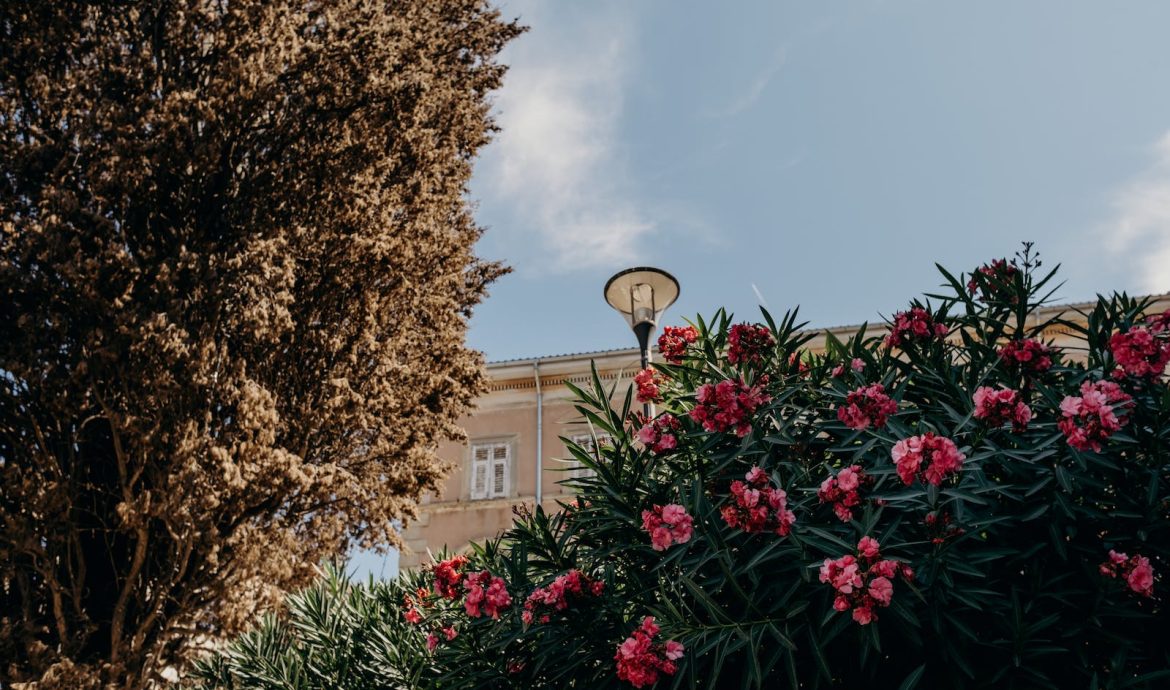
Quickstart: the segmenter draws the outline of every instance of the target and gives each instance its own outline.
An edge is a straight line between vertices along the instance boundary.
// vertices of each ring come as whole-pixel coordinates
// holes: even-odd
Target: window
[[[511,445],[506,442],[491,442],[489,443],[474,443],[471,447],[471,499],[475,500],[502,497],[506,496],[508,492],[510,465]]]
[[[571,435],[570,440],[587,453],[599,459],[598,446],[612,446],[612,438],[607,434],[601,433],[596,436],[596,446],[594,440],[594,436],[590,434]],[[570,458],[571,465],[565,474],[567,478],[579,478],[591,476],[595,473],[581,464],[574,458]]]

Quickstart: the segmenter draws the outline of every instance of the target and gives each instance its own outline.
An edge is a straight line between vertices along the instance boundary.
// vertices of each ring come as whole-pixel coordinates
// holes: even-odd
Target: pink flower
[[[795,521],[795,515],[787,506],[787,492],[773,486],[770,478],[762,468],[754,466],[745,474],[748,484],[738,480],[732,482],[729,489],[732,502],[721,509],[721,514],[725,522],[729,527],[741,529],[749,533],[771,531],[782,536],[788,536]]]
[[[660,398],[660,391],[659,384],[662,379],[661,375],[653,369],[648,368],[638,372],[634,377],[634,382],[637,388],[636,399],[640,403],[657,402]]]
[[[433,632],[427,634],[426,641],[426,645],[428,652],[433,653],[437,646],[439,641],[437,635]]]
[[[1001,360],[1010,367],[1018,367],[1026,373],[1035,374],[1042,374],[1052,367],[1053,349],[1036,339],[1027,339],[1023,340],[1011,340],[998,350]]]
[[[445,636],[447,641],[452,641],[456,638],[458,634],[456,629],[454,626],[450,626],[441,629],[441,631]]]
[[[974,417],[983,420],[993,427],[999,427],[1010,421],[1013,425],[1013,431],[1018,432],[1024,431],[1032,417],[1032,411],[1026,404],[1019,400],[1017,391],[1007,388],[994,389],[990,387],[979,387],[972,398],[975,406]]]
[[[1147,558],[1141,557],[1138,562],[1130,571],[1126,579],[1127,583],[1131,590],[1137,593],[1148,597],[1152,596],[1152,589],[1154,578],[1154,574]]]
[[[741,379],[721,381],[717,384],[705,384],[698,389],[696,396],[697,405],[690,411],[690,417],[707,431],[722,432],[731,430],[742,438],[751,430],[750,416],[760,407],[771,399],[763,390],[763,382],[749,388]]]
[[[1154,572],[1147,557],[1136,555],[1129,557],[1125,554],[1109,550],[1109,560],[1099,565],[1099,571],[1102,575],[1114,578],[1121,576],[1130,590],[1140,595],[1147,597],[1153,597]]]
[[[845,404],[837,408],[838,419],[852,429],[860,430],[872,426],[879,428],[885,425],[888,416],[897,412],[897,403],[885,394],[883,385],[877,383],[857,389],[848,394]]]
[[[885,340],[886,346],[890,348],[897,347],[905,348],[911,344],[941,340],[947,335],[948,329],[946,325],[941,323],[935,323],[931,314],[921,307],[915,307],[910,310],[896,313],[890,331]]]
[[[894,592],[892,578],[899,573],[907,580],[913,579],[913,571],[908,565],[892,560],[879,560],[880,545],[873,537],[865,536],[858,543],[858,557],[846,555],[836,559],[825,559],[820,569],[819,579],[823,583],[829,584],[836,592],[833,603],[834,611],[841,612],[852,609],[852,617],[859,625],[866,625],[878,618],[874,608],[889,607]]]
[[[821,503],[830,503],[839,520],[843,522],[849,522],[853,517],[852,508],[857,507],[861,502],[859,491],[863,482],[869,484],[873,481],[866,476],[860,465],[853,465],[841,470],[835,477],[831,476],[823,481],[818,491],[818,498]]]
[[[1115,360],[1127,375],[1136,377],[1157,378],[1163,374],[1170,359],[1170,333],[1166,333],[1141,326],[1134,326],[1126,332],[1113,334],[1110,340],[1110,348]]]
[[[857,547],[860,554],[865,557],[871,559],[877,558],[879,554],[879,546],[878,541],[869,536],[864,536],[859,542]]]
[[[421,613],[414,607],[404,611],[404,619],[411,624],[419,624],[423,619]]]
[[[732,364],[758,364],[763,361],[766,352],[775,345],[775,341],[770,331],[765,326],[742,323],[731,326],[728,338],[729,347],[728,354],[728,361]]]
[[[669,413],[664,413],[640,428],[637,434],[637,439],[654,454],[661,454],[674,450],[677,446],[677,439],[676,434],[680,433],[682,428],[679,420]]]
[[[1081,396],[1067,396],[1061,403],[1060,408],[1063,416],[1057,423],[1070,446],[1079,450],[1090,450],[1100,452],[1103,443],[1129,421],[1125,413],[1118,417],[1117,410],[1128,408],[1132,403],[1132,397],[1122,391],[1116,383],[1109,381],[1083,382],[1080,389]]]
[[[626,681],[639,688],[654,684],[659,678],[659,674],[672,675],[677,671],[676,661],[682,658],[685,650],[682,644],[672,640],[659,645],[653,642],[660,630],[654,623],[653,617],[646,617],[641,626],[633,632],[631,636],[620,644],[615,655],[616,671],[619,679]]]
[[[974,296],[979,291],[981,301],[1007,301],[1014,304],[1017,300],[1013,294],[1014,288],[1014,278],[1018,271],[1016,266],[1001,258],[984,265],[973,271],[967,286],[970,294]]]
[[[575,568],[557,577],[548,586],[535,588],[525,601],[522,617],[525,626],[531,625],[538,615],[541,623],[549,621],[549,613],[567,609],[573,601],[578,601],[590,596],[599,597],[604,587],[604,581],[598,580],[594,581]]]
[[[879,576],[871,580],[869,584],[868,593],[876,601],[883,606],[888,606],[892,598],[893,590],[892,582],[886,576]]]
[[[653,550],[662,551],[677,543],[681,544],[689,541],[693,533],[693,519],[680,504],[670,504],[666,506],[655,505],[652,510],[646,510],[642,511],[643,529],[649,533]]]
[[[696,341],[698,334],[697,330],[692,326],[680,327],[666,326],[658,341],[659,353],[669,362],[673,364],[679,364],[684,360],[688,344]]]
[[[432,567],[432,571],[435,577],[434,589],[437,595],[449,599],[457,599],[460,593],[458,587],[463,577],[461,571],[468,563],[468,558],[462,555],[458,555],[440,562]]]
[[[916,478],[920,478],[925,482],[936,486],[941,484],[944,478],[959,471],[961,464],[965,457],[958,449],[952,440],[937,436],[931,431],[925,434],[904,439],[895,444],[891,453],[898,475],[906,485],[911,485]]]
[[[467,592],[464,602],[465,611],[469,617],[474,618],[484,615],[488,615],[495,619],[499,619],[499,612],[511,606],[512,600],[506,588],[506,584],[502,578],[493,576],[486,570],[472,575],[468,575],[464,582],[464,586]]]
[[[851,367],[853,371],[858,372],[862,372],[865,368],[865,362],[860,358],[854,358],[851,363]]]

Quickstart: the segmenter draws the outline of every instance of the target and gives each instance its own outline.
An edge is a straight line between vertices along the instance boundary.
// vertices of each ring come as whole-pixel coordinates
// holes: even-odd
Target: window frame
[[[479,439],[469,442],[468,449],[469,500],[475,501],[505,498],[511,494],[511,467],[514,456],[514,443],[512,439]],[[477,474],[481,466],[484,467],[484,487],[482,491],[477,491]],[[477,459],[478,449],[485,449],[486,457],[482,460]],[[500,479],[498,491],[495,480],[497,467],[501,468],[499,473]],[[502,457],[497,457],[497,452],[502,450]]]

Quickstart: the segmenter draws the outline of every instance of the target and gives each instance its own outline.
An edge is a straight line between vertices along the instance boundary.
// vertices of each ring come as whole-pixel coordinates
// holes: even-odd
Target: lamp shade
[[[649,267],[635,267],[619,272],[608,280],[604,288],[604,295],[607,303],[624,316],[632,328],[636,329],[639,325],[647,324],[655,328],[661,315],[677,298],[680,291],[678,281],[668,273],[660,269]]]

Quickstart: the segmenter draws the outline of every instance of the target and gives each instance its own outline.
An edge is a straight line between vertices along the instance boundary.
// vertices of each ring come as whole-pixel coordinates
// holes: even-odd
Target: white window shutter
[[[509,446],[506,444],[498,444],[494,447],[492,458],[491,495],[494,497],[501,497],[507,494],[509,464]]]
[[[488,497],[489,446],[485,445],[474,445],[472,449],[472,470],[471,499],[483,499]]]

